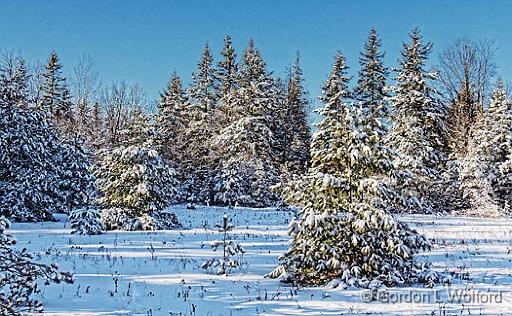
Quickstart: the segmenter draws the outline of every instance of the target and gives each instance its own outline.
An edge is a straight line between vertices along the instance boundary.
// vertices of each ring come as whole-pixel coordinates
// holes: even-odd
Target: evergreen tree
[[[387,133],[387,130],[390,110],[387,101],[389,95],[386,89],[386,78],[389,74],[387,69],[383,63],[384,53],[380,51],[381,42],[375,29],[372,28],[364,47],[364,51],[360,55],[359,62],[360,66],[358,82],[354,94],[355,99],[363,110],[363,114],[368,122],[367,126],[369,131],[377,133],[377,137],[381,137]]]
[[[24,80],[18,81],[17,77],[2,71],[0,91],[0,209],[3,214],[17,221],[29,221],[52,220],[51,213],[60,207],[61,193],[58,186],[60,179],[60,170],[57,162],[61,153],[61,146],[56,136],[38,112],[30,110],[26,104],[23,86],[16,86],[15,82],[24,82]]]
[[[156,118],[156,132],[158,140],[158,144],[162,150],[162,156],[171,164],[180,170],[182,169],[181,162],[183,161],[185,152],[185,145],[184,130],[187,126],[188,121],[187,112],[187,102],[180,78],[175,72],[172,76],[166,89],[161,95],[161,99],[158,106],[159,112]]]
[[[168,229],[176,227],[177,223],[175,215],[171,213],[164,213],[163,210],[172,202],[177,194],[177,183],[175,175],[169,167],[165,166],[157,152],[152,147],[131,145],[126,147],[122,146],[102,155],[99,168],[95,173],[98,179],[98,185],[102,195],[98,201],[101,211],[102,221],[108,230],[116,229],[129,230],[149,230]]]
[[[147,118],[142,112],[138,112],[129,128],[121,132],[123,139],[120,146],[110,151],[103,151],[100,155],[99,167],[95,172],[99,189],[102,195],[98,199],[98,203],[101,209],[101,217],[103,222],[108,230],[116,229],[131,230],[153,230],[175,228],[178,224],[176,217],[173,213],[166,213],[162,211],[180,195],[175,171],[164,163],[155,148],[151,137],[152,133]]]
[[[225,96],[236,88],[237,86],[238,66],[236,60],[236,54],[234,49],[232,45],[232,41],[229,35],[224,39],[224,47],[221,53],[223,58],[218,64],[217,70],[217,74],[216,78],[218,82],[217,86],[218,90],[217,97],[219,99]]]
[[[307,169],[309,165],[310,127],[309,126],[307,112],[308,105],[307,95],[303,86],[303,73],[300,64],[300,55],[297,53],[296,59],[291,70],[286,89],[285,110],[279,112],[287,114],[283,117],[280,117],[280,124],[284,133],[283,137],[285,146],[284,151],[284,162],[287,166],[287,171],[293,174],[303,174]]]
[[[63,77],[61,70],[62,66],[59,61],[57,54],[53,51],[49,57],[44,75],[44,83],[42,87],[42,97],[39,106],[55,126],[59,129],[61,133],[69,133],[72,128],[73,120],[72,103],[65,77]]]
[[[216,102],[216,90],[215,86],[216,80],[216,72],[213,66],[213,57],[210,52],[208,44],[206,44],[203,53],[199,62],[197,71],[192,74],[192,82],[188,92],[189,97],[193,106],[198,108],[205,112],[210,112],[214,109]]]
[[[213,61],[213,57],[210,53],[208,45],[206,45],[203,54],[199,63],[197,72],[192,75],[192,83],[187,93],[189,102],[187,109],[187,126],[184,132],[185,146],[184,150],[183,169],[186,179],[184,184],[188,200],[191,202],[197,202],[207,204],[213,203],[214,198],[214,184],[213,180],[214,176],[215,162],[212,153],[211,146],[211,142],[215,132],[219,130],[216,120],[215,113],[216,105],[217,101],[216,96],[216,72],[212,65]]]
[[[332,71],[323,87],[321,99],[325,106],[318,112],[324,117],[313,136],[311,147],[311,168],[308,174],[283,189],[287,202],[301,207],[298,220],[292,220],[289,232],[292,238],[290,248],[280,259],[281,265],[268,276],[275,277],[282,276],[285,281],[306,285],[323,285],[337,278],[346,284],[364,287],[375,286],[381,283],[388,285],[402,284],[422,279],[412,264],[414,254],[429,247],[426,239],[397,220],[386,211],[390,197],[398,194],[382,180],[382,175],[395,176],[392,162],[393,154],[375,135],[369,135],[365,132],[366,124],[362,108],[352,107],[349,102],[348,81],[344,56],[338,52]],[[369,147],[370,142],[374,144],[374,148]]]
[[[278,125],[275,118],[279,96],[279,90],[270,75],[265,68],[265,64],[251,39],[245,51],[238,80],[239,86],[236,90],[232,91],[226,99],[226,106],[232,109],[231,123],[220,131],[219,136],[215,138],[213,145],[219,160],[216,171],[216,195],[218,202],[231,203],[226,201],[219,201],[226,196],[231,196],[230,199],[240,205],[257,206],[268,206],[277,201],[277,196],[270,191],[269,187],[277,182],[279,175],[276,156],[276,132]],[[240,194],[236,199],[233,195],[232,177],[246,179],[236,190]]]
[[[3,59],[0,68],[0,86],[2,89],[2,93],[4,100],[15,105],[25,107],[28,105],[28,83],[29,77],[27,73],[25,60],[15,55],[7,54]]]
[[[429,213],[433,208],[440,210],[447,205],[443,201],[443,197],[432,193],[434,186],[438,186],[439,193],[442,194],[440,171],[445,161],[445,149],[446,131],[445,126],[446,108],[438,99],[435,91],[429,84],[429,80],[435,79],[434,74],[426,72],[424,68],[427,57],[431,49],[431,43],[423,44],[419,29],[415,29],[410,33],[411,41],[410,45],[404,44],[402,52],[402,56],[394,90],[395,94],[391,99],[393,107],[393,124],[388,139],[388,144],[398,152],[399,156],[396,162],[401,171],[410,171],[412,176],[402,186],[412,205],[412,210],[421,210]]]
[[[90,156],[88,150],[84,145],[84,141],[79,138],[76,138],[61,145],[58,164],[60,173],[59,178],[59,191],[61,192],[62,208],[58,211],[69,214],[75,209],[87,207],[94,204],[94,199],[97,191],[96,180],[92,173],[93,166],[90,160]]]
[[[461,186],[465,197],[470,201],[470,208],[467,213],[480,216],[499,216],[510,212],[510,192],[512,185],[510,178],[510,171],[512,152],[512,103],[507,98],[502,81],[498,81],[497,87],[492,96],[489,108],[473,128],[466,156],[462,161],[461,176]]]

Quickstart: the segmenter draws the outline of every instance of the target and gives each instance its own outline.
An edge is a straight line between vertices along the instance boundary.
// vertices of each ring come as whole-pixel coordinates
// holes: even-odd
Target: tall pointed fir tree
[[[217,99],[221,98],[232,92],[237,86],[238,66],[236,59],[236,54],[234,49],[232,45],[232,41],[229,35],[224,39],[224,47],[220,55],[224,58],[218,63],[216,78],[218,82],[217,87]]]
[[[187,112],[187,101],[180,77],[175,72],[171,77],[168,85],[162,94],[158,106],[159,113],[156,117],[156,136],[158,144],[161,149],[162,155],[167,161],[171,165],[181,172],[184,167],[180,164],[184,159],[186,145],[183,131],[187,126],[188,121]]]
[[[46,72],[43,74],[44,78],[44,82],[42,86],[42,95],[39,106],[50,120],[63,136],[68,135],[73,129],[74,119],[71,99],[65,77],[63,77],[60,62],[56,53],[52,52],[49,57],[46,67]]]
[[[375,29],[372,28],[365,43],[364,50],[360,55],[359,61],[360,67],[358,78],[357,86],[354,93],[355,100],[363,111],[364,119],[368,121],[367,126],[369,132],[379,134],[375,137],[381,138],[387,133],[389,121],[390,110],[388,102],[389,94],[386,89],[386,79],[389,74],[388,70],[383,63],[384,53],[380,51],[381,42]]]
[[[302,285],[322,285],[335,280],[351,285],[366,287],[403,284],[422,280],[422,276],[413,265],[413,255],[419,251],[430,248],[427,240],[406,225],[396,220],[386,211],[390,197],[397,194],[380,176],[385,175],[394,177],[396,173],[392,165],[393,153],[374,135],[366,134],[366,119],[360,107],[352,107],[349,102],[348,80],[344,56],[338,53],[331,73],[323,87],[321,99],[325,106],[318,112],[324,117],[313,136],[311,147],[311,170],[303,178],[290,184],[283,190],[287,201],[300,207],[299,219],[292,220],[289,232],[292,238],[290,248],[280,259],[280,266],[269,276],[274,277],[282,276],[287,281]]]
[[[278,112],[286,115],[279,118],[284,140],[284,158],[282,162],[285,166],[287,173],[296,174],[300,175],[305,173],[309,165],[310,128],[308,120],[307,111],[309,104],[306,92],[303,85],[303,72],[300,63],[300,54],[297,52],[295,61],[291,69],[286,87],[284,110]]]
[[[278,178],[278,171],[275,156],[275,147],[274,118],[277,96],[277,88],[271,76],[267,73],[265,64],[251,39],[248,47],[245,51],[238,79],[239,86],[230,96],[226,105],[232,109],[232,122],[220,132],[213,143],[215,151],[219,156],[218,170],[215,183],[216,195],[216,200],[221,203],[243,205],[260,207],[275,204],[279,198],[270,190],[270,186],[276,183]],[[242,180],[234,188],[232,184],[240,181],[236,179]]]
[[[445,163],[446,153],[446,130],[445,126],[446,108],[439,100],[436,92],[428,82],[435,79],[435,75],[425,70],[425,63],[431,48],[431,43],[423,44],[419,29],[414,29],[410,34],[411,44],[404,44],[393,96],[391,100],[393,108],[393,123],[387,139],[390,146],[397,151],[399,156],[396,162],[399,169],[405,172],[410,172],[411,177],[403,183],[402,187],[404,194],[409,196],[410,206],[407,210],[415,212],[419,211],[424,212],[441,211],[447,206],[443,191],[444,182],[441,178],[441,171]],[[433,193],[433,187],[437,188],[438,194]]]
[[[107,230],[117,229],[128,230],[154,230],[175,228],[178,224],[175,214],[163,211],[165,208],[175,201],[178,194],[178,183],[174,169],[164,163],[154,145],[152,127],[148,125],[149,119],[142,111],[136,111],[130,125],[120,133],[121,137],[120,145],[110,151],[104,150],[100,155],[99,166],[95,171],[98,185],[101,195],[98,199],[102,221],[105,225]]]
[[[216,105],[216,72],[213,66],[213,59],[208,46],[207,44],[198,65],[198,69],[192,76],[192,81],[187,93],[189,103],[187,111],[188,122],[187,127],[184,132],[185,146],[185,154],[183,162],[183,171],[186,178],[184,185],[188,201],[194,203],[210,204],[214,201],[213,181],[215,166],[211,146],[211,141],[216,130],[218,130],[216,121],[214,116],[214,112]]]
[[[492,95],[489,108],[473,128],[466,155],[462,161],[461,175],[461,185],[464,195],[470,202],[469,209],[464,211],[471,215],[495,217],[511,213],[510,203],[512,183],[510,175],[512,174],[512,104],[506,95],[503,82],[498,80],[496,89]]]

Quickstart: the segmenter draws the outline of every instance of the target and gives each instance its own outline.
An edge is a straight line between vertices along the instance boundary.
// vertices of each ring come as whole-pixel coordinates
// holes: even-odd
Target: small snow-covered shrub
[[[227,240],[227,232],[233,229],[235,226],[228,224],[228,219],[226,214],[224,214],[223,219],[223,225],[216,225],[216,227],[220,227],[219,232],[223,234],[223,241],[213,241],[211,245],[212,249],[216,252],[217,250],[222,249],[224,255],[220,258],[213,258],[209,259],[203,263],[202,268],[206,270],[212,269],[216,269],[216,273],[220,275],[223,274],[227,274],[233,269],[240,268],[242,263],[241,258],[245,252],[241,246],[241,245],[237,243],[232,240]]]
[[[96,207],[91,206],[87,207],[84,207],[73,210],[69,216],[70,225],[73,234],[86,235],[95,235],[100,234],[105,230],[104,226],[101,221],[100,215]]]
[[[72,283],[73,281],[71,274],[64,272],[58,272],[56,265],[47,265],[33,262],[31,254],[25,249],[18,251],[13,250],[12,246],[16,244],[16,239],[4,231],[10,227],[9,221],[3,217],[0,217],[0,315],[21,315],[30,312],[43,312],[43,307],[41,302],[30,297],[36,292],[36,280],[43,280],[47,283],[51,282],[58,283],[63,282]]]

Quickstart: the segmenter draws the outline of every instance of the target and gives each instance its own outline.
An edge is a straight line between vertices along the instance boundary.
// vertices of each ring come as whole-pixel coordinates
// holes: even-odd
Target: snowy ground
[[[258,210],[246,209],[200,208],[190,211],[180,207],[173,207],[185,228],[178,230],[152,233],[144,232],[112,232],[99,236],[72,236],[62,217],[59,223],[14,224],[11,232],[19,239],[18,247],[27,247],[43,262],[57,262],[62,270],[74,271],[76,284],[41,286],[38,296],[43,301],[48,315],[304,315],[346,315],[355,314],[416,315],[506,315],[512,313],[512,220],[495,220],[453,217],[411,216],[402,218],[435,241],[435,248],[428,255],[436,270],[453,274],[453,283],[450,287],[441,285],[433,289],[415,288],[399,288],[389,289],[387,302],[365,302],[368,291],[352,288],[346,290],[327,288],[296,289],[262,277],[276,266],[278,256],[287,248],[286,227],[291,214],[270,209]],[[232,234],[243,246],[247,252],[244,256],[245,266],[228,277],[206,274],[199,266],[207,259],[218,255],[209,248],[210,241],[221,238],[213,226],[222,220],[223,211],[228,211],[228,216],[237,227]],[[471,295],[461,298],[471,303],[450,303],[450,296],[461,292]]]

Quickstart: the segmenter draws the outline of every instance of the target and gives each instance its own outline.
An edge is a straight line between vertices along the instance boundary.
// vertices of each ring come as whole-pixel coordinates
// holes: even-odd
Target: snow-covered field
[[[40,283],[39,298],[43,301],[48,315],[305,315],[335,315],[368,314],[406,315],[507,315],[512,313],[512,221],[454,217],[410,216],[402,218],[435,241],[435,248],[428,255],[436,270],[452,275],[453,283],[449,286],[439,285],[433,289],[414,287],[388,289],[388,297],[381,295],[381,301],[365,302],[368,291],[355,288],[313,288],[297,289],[263,277],[275,267],[278,257],[287,247],[286,227],[292,214],[271,209],[233,209],[206,207],[190,210],[179,206],[173,207],[184,227],[180,230],[152,232],[111,232],[98,236],[72,236],[63,216],[58,223],[14,224],[11,231],[19,239],[18,247],[28,247],[35,255],[36,260],[58,263],[61,269],[74,272],[76,281],[71,285],[63,284],[46,286]],[[222,238],[213,225],[220,223],[225,210],[236,228],[229,234],[246,249],[243,268],[226,277],[206,273],[199,266],[207,259],[220,255],[209,248],[211,241]],[[452,296],[467,293],[459,304]]]

